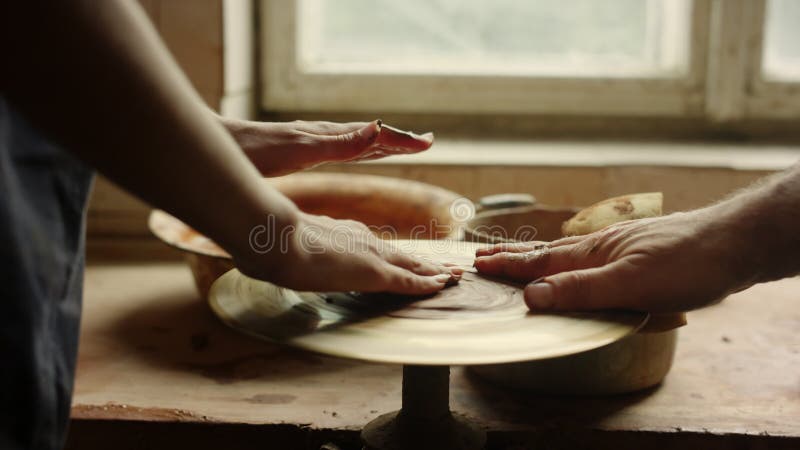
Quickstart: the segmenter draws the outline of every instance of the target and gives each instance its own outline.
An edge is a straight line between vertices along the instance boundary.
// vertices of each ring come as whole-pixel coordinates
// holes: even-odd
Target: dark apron
[[[0,250],[0,412],[0,449],[60,449],[63,445],[68,421],[77,355],[84,261],[84,230],[86,201],[92,178],[91,171],[71,156],[49,142],[0,95]]]

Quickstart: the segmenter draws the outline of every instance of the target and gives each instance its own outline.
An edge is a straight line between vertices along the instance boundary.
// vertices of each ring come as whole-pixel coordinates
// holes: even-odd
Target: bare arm
[[[627,308],[661,312],[685,311],[718,302],[731,293],[761,282],[775,280],[800,273],[800,164],[768,178],[720,203],[696,210],[657,218],[623,222],[589,235],[565,238],[551,243],[549,251],[533,250],[534,244],[500,245],[479,251],[476,266],[481,272],[533,282],[525,290],[526,303],[534,310],[565,310]]]
[[[2,7],[2,50],[7,62],[0,74],[4,94],[40,129],[125,188],[154,205],[167,210],[217,241],[233,255],[238,265],[252,275],[295,288],[382,290],[416,293],[435,291],[445,284],[434,278],[446,270],[379,252],[366,231],[349,225],[349,238],[367,242],[369,251],[359,254],[328,254],[326,258],[308,256],[297,243],[312,225],[325,230],[347,228],[347,224],[323,222],[300,213],[291,201],[263,184],[259,174],[214,115],[206,109],[164,47],[140,7],[130,0],[79,0],[62,2],[6,2]],[[291,228],[297,232],[286,252],[253,253],[249,241],[250,231],[261,224],[273,231]],[[322,270],[329,278],[309,284],[297,272]],[[326,236],[316,247],[326,248],[329,234],[314,232]]]
[[[280,217],[284,225],[294,222],[295,207],[285,198],[263,186],[255,169],[243,156],[232,139],[206,109],[163,46],[141,10],[128,1],[73,1],[69,2],[18,2],[12,13],[6,15],[7,29],[6,50],[11,52],[13,64],[5,64],[7,95],[32,121],[66,147],[119,184],[147,201],[183,218],[204,233],[215,237],[226,249],[241,249],[251,227],[263,220],[262,214],[268,210]],[[14,45],[14,36],[30,39],[27,45]]]
[[[775,280],[800,273],[800,162],[788,170],[764,179],[749,188],[710,208],[712,212],[719,215],[722,221],[734,229],[739,241],[742,245],[739,258],[747,260],[741,262],[750,268],[744,272],[749,275],[748,284]]]

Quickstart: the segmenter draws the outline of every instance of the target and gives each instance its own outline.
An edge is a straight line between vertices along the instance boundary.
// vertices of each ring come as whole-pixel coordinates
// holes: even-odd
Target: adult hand
[[[313,291],[340,291],[385,292],[414,295],[430,294],[439,291],[451,280],[457,280],[463,272],[459,269],[444,266],[403,253],[388,241],[378,239],[363,223],[346,220],[337,220],[327,217],[299,213],[295,224],[276,236],[268,235],[275,227],[266,226],[250,235],[251,249],[234,256],[237,268],[248,276],[268,280],[282,286],[298,290]]]
[[[278,176],[314,167],[327,162],[353,162],[377,159],[393,155],[416,153],[429,149],[433,142],[433,133],[418,135],[383,125],[381,121],[357,123],[306,122],[302,121],[269,123],[222,118],[222,122],[248,157],[265,176]]]
[[[531,283],[525,288],[525,300],[530,309],[537,311],[564,310],[591,310],[619,308],[659,312],[674,312],[690,310],[717,302],[732,292],[752,284],[742,237],[735,232],[735,227],[721,217],[715,206],[686,213],[678,213],[662,217],[621,222],[591,234],[560,239],[549,244],[538,242],[498,245],[477,251],[476,268],[482,273]]]

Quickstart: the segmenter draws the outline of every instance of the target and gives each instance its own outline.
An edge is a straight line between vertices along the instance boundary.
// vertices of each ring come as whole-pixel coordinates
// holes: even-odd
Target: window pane
[[[690,0],[541,0],[537,1],[513,0],[300,0],[298,13],[299,63],[307,71],[340,72],[436,73],[578,76],[677,76],[687,71]]]
[[[769,0],[767,4],[765,39],[763,61],[763,74],[770,79],[789,81],[796,81],[800,80],[800,25],[800,1],[794,0]]]

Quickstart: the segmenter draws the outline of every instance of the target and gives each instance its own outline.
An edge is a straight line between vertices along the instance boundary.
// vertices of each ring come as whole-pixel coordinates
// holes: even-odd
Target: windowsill
[[[721,168],[739,170],[771,171],[784,169],[800,160],[800,146],[781,145],[730,144],[708,143],[599,142],[577,141],[573,142],[557,141],[492,141],[439,139],[431,150],[416,155],[400,156],[373,161],[366,164],[390,165],[521,166],[597,167],[622,166],[651,166]]]

